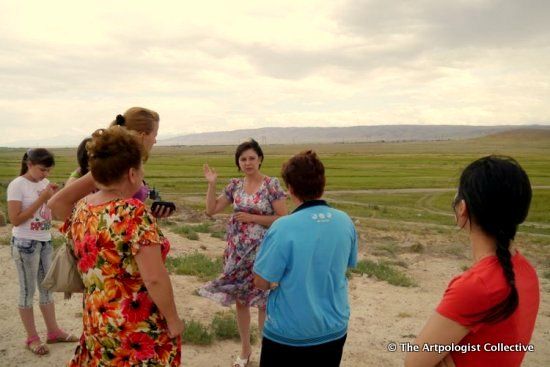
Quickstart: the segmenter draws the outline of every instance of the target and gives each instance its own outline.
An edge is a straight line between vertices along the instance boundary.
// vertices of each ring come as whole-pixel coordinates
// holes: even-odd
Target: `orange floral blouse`
[[[159,229],[155,219],[147,210],[144,204],[136,199],[122,199],[98,205],[87,204],[84,199],[77,203],[72,215],[63,226],[61,230],[74,243],[74,252],[77,259],[77,267],[82,276],[85,285],[83,311],[83,333],[69,366],[179,366],[181,355],[181,338],[170,338],[165,320],[150,297],[142,279],[134,257],[142,246],[160,245],[164,261],[168,253],[170,245]]]

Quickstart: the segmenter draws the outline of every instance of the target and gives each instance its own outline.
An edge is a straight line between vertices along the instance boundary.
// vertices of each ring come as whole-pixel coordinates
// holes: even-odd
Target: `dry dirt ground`
[[[371,256],[370,252],[380,251],[370,243],[389,238],[407,243],[422,243],[427,249],[421,253],[401,253],[398,260],[407,264],[406,272],[417,281],[419,287],[407,288],[399,287],[365,276],[354,275],[350,281],[350,299],[352,312],[348,337],[343,356],[342,366],[403,366],[404,353],[387,351],[388,342],[411,342],[437,304],[450,279],[461,272],[468,259],[454,256],[454,250],[447,255],[429,251],[438,245],[439,237],[431,235],[405,235],[385,230],[371,229],[362,234],[361,256]],[[25,335],[17,313],[17,276],[10,254],[10,247],[3,244],[0,248],[0,318],[1,327],[0,342],[0,366],[33,366],[48,367],[65,365],[73,353],[76,344],[56,344],[50,346],[50,355],[37,357],[23,347]],[[193,293],[202,283],[193,277],[172,275],[172,280],[179,312],[185,318],[194,318],[209,324],[216,312],[226,309],[208,300],[197,296]],[[550,304],[549,300],[550,282],[541,277],[541,304],[532,343],[535,347],[535,353],[527,353],[523,366],[550,366]],[[230,366],[240,346],[236,341],[215,341],[213,345],[206,347],[184,345],[182,349],[182,366]],[[221,256],[225,242],[201,233],[199,241],[191,241],[178,235],[166,231],[172,243],[172,255],[198,251],[213,257]],[[81,333],[81,296],[77,295],[66,302],[60,294],[56,294],[56,307],[59,324],[67,330],[77,334]],[[39,331],[44,336],[45,326],[36,306],[36,318]],[[258,366],[259,348],[257,343],[250,366]],[[0,227],[0,237],[9,236],[9,227]]]

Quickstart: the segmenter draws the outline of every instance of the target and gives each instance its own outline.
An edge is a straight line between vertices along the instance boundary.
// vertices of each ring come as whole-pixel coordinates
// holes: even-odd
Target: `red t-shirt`
[[[498,351],[486,351],[486,349],[503,348],[521,343],[525,347],[529,346],[539,306],[539,281],[533,266],[518,252],[512,257],[512,261],[519,298],[518,307],[510,317],[496,324],[478,323],[471,325],[473,321],[479,318],[471,315],[486,310],[504,300],[510,291],[502,269],[496,256],[492,256],[484,258],[467,271],[453,279],[446,290],[442,300],[436,310],[441,315],[469,328],[470,332],[460,341],[459,345],[479,346],[480,350],[463,353],[457,350],[450,353],[457,367],[492,366],[505,367],[520,366],[526,352]]]

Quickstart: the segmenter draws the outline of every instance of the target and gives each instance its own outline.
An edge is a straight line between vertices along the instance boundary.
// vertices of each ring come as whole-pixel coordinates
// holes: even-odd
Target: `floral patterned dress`
[[[69,366],[179,366],[181,355],[181,338],[169,338],[166,321],[148,294],[134,257],[142,246],[160,245],[163,260],[171,247],[158,228],[155,218],[148,212],[144,204],[136,199],[124,199],[97,205],[89,205],[82,199],[76,206],[72,216],[64,225],[62,230],[74,242],[74,252],[77,259],[77,267],[83,278],[84,286],[83,333]]]
[[[227,245],[224,255],[224,269],[222,274],[215,280],[208,283],[199,289],[199,295],[215,300],[226,307],[237,301],[243,305],[265,308],[268,292],[256,288],[253,283],[254,276],[252,271],[256,255],[265,234],[267,228],[259,224],[253,223],[243,223],[236,220],[232,215],[227,228]],[[244,189],[244,180],[239,178],[232,179],[225,189],[225,194],[228,200],[233,204],[234,212],[245,212],[258,215],[275,215],[272,202],[285,197],[285,193],[282,189],[278,179],[265,176],[260,187],[256,193],[248,195]]]

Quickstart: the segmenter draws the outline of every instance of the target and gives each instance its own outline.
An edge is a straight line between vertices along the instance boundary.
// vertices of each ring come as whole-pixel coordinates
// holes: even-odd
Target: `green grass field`
[[[435,256],[449,256],[459,259],[465,259],[467,239],[455,229],[451,203],[461,170],[474,159],[490,154],[510,155],[517,159],[527,172],[534,187],[532,205],[526,222],[519,227],[518,239],[526,255],[542,268],[541,274],[550,275],[550,130],[508,133],[471,140],[453,141],[312,145],[273,145],[264,147],[265,158],[262,168],[264,174],[280,177],[281,164],[294,154],[305,149],[315,149],[326,166],[327,185],[325,197],[331,205],[346,211],[355,219],[360,233],[366,234],[366,256],[374,256],[376,261],[366,259],[354,273],[366,273],[396,285],[409,286],[415,284],[400,267],[402,261],[398,254],[428,252]],[[202,175],[202,165],[207,163],[219,172],[218,193],[230,179],[239,175],[234,163],[234,146],[210,146],[184,147],[155,147],[145,169],[148,183],[158,189],[165,200],[175,201],[179,207],[185,206],[200,211],[204,210],[205,181]],[[173,273],[195,275],[202,279],[211,279],[220,272],[221,259],[210,259],[198,253],[186,257],[169,260],[168,266]],[[23,149],[0,148],[0,208],[5,212],[7,183],[18,174]],[[49,179],[56,182],[64,182],[76,165],[75,149],[53,149],[57,163]],[[169,227],[174,232],[191,239],[199,239],[197,232],[209,232],[222,239],[224,234],[208,228],[209,224],[172,223]],[[212,338],[209,331],[197,324],[188,338],[197,343],[210,343]],[[289,210],[295,206],[288,200]],[[407,242],[407,238],[415,238],[414,242]]]
[[[282,163],[295,153],[305,149],[315,149],[325,164],[327,180],[326,197],[334,206],[344,209],[354,216],[420,223],[428,223],[453,226],[453,219],[450,205],[461,169],[474,159],[489,154],[504,154],[514,156],[527,171],[535,189],[531,210],[526,224],[522,226],[521,231],[550,236],[550,129],[538,131],[520,131],[481,138],[458,141],[345,144],[306,145],[273,145],[264,147],[265,160],[261,170],[268,175],[279,176]],[[202,175],[202,166],[206,162],[219,172],[218,192],[227,183],[228,179],[240,175],[234,164],[234,146],[207,146],[193,147],[183,146],[179,147],[156,147],[145,167],[147,182],[159,190],[165,199],[174,200],[202,210],[206,185]],[[0,148],[0,205],[5,209],[5,187],[18,173],[24,149],[14,149]],[[52,181],[63,182],[76,166],[75,149],[53,149],[57,163],[50,177]],[[405,189],[429,189],[417,192]],[[430,189],[446,189],[438,192]],[[386,190],[404,190],[396,192]]]

